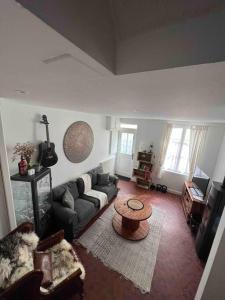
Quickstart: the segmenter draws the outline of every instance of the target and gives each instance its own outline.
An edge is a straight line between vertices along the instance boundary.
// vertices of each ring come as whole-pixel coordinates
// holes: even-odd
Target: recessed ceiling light
[[[22,94],[20,95],[25,94],[26,94],[26,91],[18,89],[17,89],[14,91],[18,94]]]
[[[46,59],[42,60],[43,63],[48,64],[56,62],[60,60],[68,59],[69,58],[73,58],[71,54],[67,53],[64,53],[59,55],[51,57],[50,57]]]

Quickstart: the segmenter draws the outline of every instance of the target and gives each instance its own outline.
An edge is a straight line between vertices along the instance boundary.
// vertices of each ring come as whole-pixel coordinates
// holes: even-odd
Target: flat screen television
[[[199,196],[204,198],[206,194],[208,186],[210,179],[199,167],[196,167],[194,175],[192,179],[193,184],[194,182],[194,187],[197,194]]]

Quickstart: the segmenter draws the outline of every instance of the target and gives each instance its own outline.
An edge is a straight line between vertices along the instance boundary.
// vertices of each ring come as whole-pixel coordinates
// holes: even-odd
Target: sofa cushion
[[[62,198],[62,205],[66,207],[71,208],[73,211],[74,209],[74,199],[71,193],[68,188],[67,188]]]
[[[100,207],[100,201],[99,199],[92,196],[89,196],[85,194],[83,194],[80,196],[83,200],[84,199],[93,203],[96,208],[99,209]]]
[[[111,183],[109,183],[109,184],[105,186],[99,185],[95,185],[93,188],[93,189],[104,193],[107,194],[108,200],[109,202],[117,193],[117,189],[115,185]]]
[[[95,215],[96,211],[96,209],[93,203],[90,202],[80,198],[78,198],[74,203],[74,208],[77,213],[78,217],[79,223],[83,224],[87,224]]]
[[[58,186],[54,188],[52,192],[53,192],[53,199],[54,201],[61,202],[62,200],[62,198],[67,188],[67,185],[65,184]]]
[[[78,178],[77,180],[77,184],[79,195],[82,195],[84,192],[84,182],[82,178]]]
[[[97,174],[97,185],[108,185],[109,183],[109,173],[104,173],[100,174]]]
[[[77,183],[74,181],[70,181],[66,183],[56,187],[53,190],[53,200],[55,201],[62,202],[62,200],[63,196],[66,191],[67,187],[75,200],[76,199],[80,196],[79,195],[77,187]]]
[[[67,184],[68,187],[70,192],[75,200],[76,199],[79,197],[79,194],[76,181],[69,181]]]
[[[100,203],[100,209],[106,205],[108,204],[108,198],[106,193],[100,191],[94,190],[93,189],[91,190],[84,195],[86,195],[90,196],[94,198],[98,198]]]
[[[88,174],[90,174],[92,178],[92,187],[97,184],[97,174],[103,173],[103,169],[102,166],[99,166],[89,171]]]
[[[95,173],[88,173],[91,175],[92,181],[92,186],[93,186],[97,184],[97,175],[99,174]]]

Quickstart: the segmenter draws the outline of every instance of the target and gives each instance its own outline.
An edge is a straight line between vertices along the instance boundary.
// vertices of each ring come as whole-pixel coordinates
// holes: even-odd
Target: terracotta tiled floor
[[[164,224],[158,252],[156,265],[150,294],[143,294],[130,282],[121,277],[118,273],[112,271],[107,268],[98,260],[85,252],[87,251],[80,246],[76,248],[82,261],[85,266],[87,274],[84,285],[84,300],[133,300],[131,299],[140,300],[150,299],[155,300],[193,300],[203,271],[202,265],[195,252],[194,241],[189,228],[184,217],[180,200],[180,197],[168,193],[164,194],[154,191],[146,191],[135,186],[133,182],[119,181],[120,195],[128,193],[142,195],[143,198],[164,211],[166,216]]]

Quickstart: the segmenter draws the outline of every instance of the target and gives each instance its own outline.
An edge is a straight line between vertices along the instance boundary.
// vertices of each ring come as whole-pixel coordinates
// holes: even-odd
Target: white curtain
[[[203,126],[191,126],[190,131],[190,138],[189,157],[189,180],[192,180],[193,175],[200,156],[202,152],[204,146],[206,135],[208,128],[209,127]]]
[[[163,171],[163,167],[167,151],[171,135],[173,127],[173,125],[171,124],[167,124],[167,127],[166,127],[163,139],[163,142],[161,148],[159,159],[159,165],[157,177],[160,178],[162,177]]]

